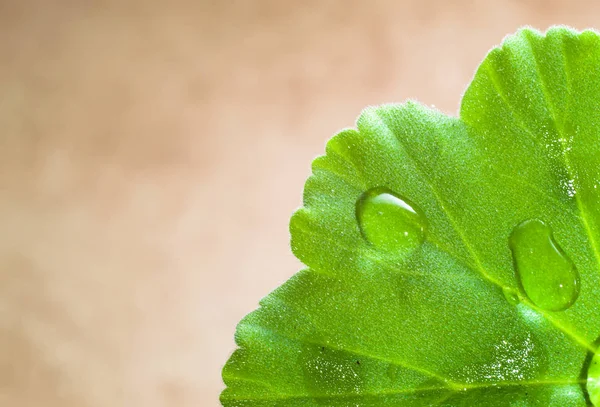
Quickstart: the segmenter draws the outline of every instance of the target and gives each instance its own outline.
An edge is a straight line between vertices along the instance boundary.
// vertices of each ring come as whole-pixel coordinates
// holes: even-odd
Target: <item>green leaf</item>
[[[566,28],[553,28],[544,35],[530,29],[521,30],[487,55],[463,98],[459,119],[415,103],[367,108],[358,119],[357,130],[344,130],[327,142],[326,155],[313,161],[313,173],[306,183],[303,208],[295,213],[290,225],[293,251],[308,267],[261,301],[261,307],[240,321],[236,335],[237,348],[222,372],[227,387],[220,397],[225,407],[396,406],[519,406],[570,407],[590,405],[599,396],[595,380],[586,391],[587,372],[600,334],[600,58],[600,35],[590,31],[578,33]]]

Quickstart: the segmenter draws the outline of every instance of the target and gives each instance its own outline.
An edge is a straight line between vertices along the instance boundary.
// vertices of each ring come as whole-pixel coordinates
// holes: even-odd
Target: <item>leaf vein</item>
[[[406,362],[377,355],[370,354],[362,350],[353,349],[340,347],[318,341],[311,341],[304,339],[293,337],[291,335],[282,333],[273,329],[262,326],[249,324],[245,326],[250,327],[256,331],[260,331],[284,338],[285,339],[294,342],[298,342],[319,347],[322,347],[333,350],[347,352],[356,356],[368,358],[417,372],[438,380],[451,387],[455,387],[460,385],[440,374],[420,367],[413,366],[407,363]],[[311,317],[297,309],[284,302],[280,299],[276,300],[292,310],[310,320],[316,328],[317,325],[314,322]]]
[[[499,287],[504,288],[501,283],[486,272],[480,260],[475,251],[467,239],[462,228],[459,228],[455,219],[445,205],[439,193],[420,166],[415,158],[410,154],[409,149],[406,148],[399,137],[395,134],[387,124],[384,118],[377,113],[375,113],[380,122],[383,124],[387,132],[393,135],[401,148],[407,153],[406,156],[413,162],[415,170],[420,173],[432,192],[435,198],[438,202],[442,210],[457,233],[470,254],[475,263],[476,271],[478,271],[483,277]]]

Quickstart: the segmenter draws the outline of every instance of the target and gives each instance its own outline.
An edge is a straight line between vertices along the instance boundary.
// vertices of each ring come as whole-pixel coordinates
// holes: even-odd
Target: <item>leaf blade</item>
[[[357,121],[357,130],[344,130],[327,144],[326,155],[317,159],[305,188],[304,207],[293,215],[290,225],[293,252],[308,267],[261,302],[261,308],[245,318],[238,327],[236,341],[239,347],[223,370],[227,388],[220,398],[224,406],[330,405],[377,406],[395,405],[420,406],[504,406],[514,402],[521,406],[587,406],[582,373],[600,331],[600,302],[593,289],[600,284],[599,260],[596,239],[600,230],[600,191],[600,142],[600,116],[588,107],[600,104],[600,97],[592,91],[600,87],[600,36],[591,32],[578,33],[558,27],[543,35],[529,28],[521,31],[485,57],[462,101],[460,118],[451,118],[413,102],[366,109]],[[562,312],[544,311],[523,297],[517,307],[505,300],[503,290],[520,290],[507,240],[512,229],[524,219],[542,218],[553,228],[556,239],[577,265],[582,277],[582,291],[574,306]],[[427,241],[409,257],[400,259],[378,250],[363,238],[355,218],[355,205],[364,190],[384,186],[417,203],[429,222]],[[575,193],[569,180],[579,179]]]

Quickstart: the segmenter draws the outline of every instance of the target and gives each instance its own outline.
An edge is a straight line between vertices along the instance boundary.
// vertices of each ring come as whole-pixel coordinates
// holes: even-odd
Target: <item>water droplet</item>
[[[509,244],[512,254],[518,278],[525,293],[536,306],[549,311],[563,311],[572,305],[578,297],[580,287],[579,274],[574,264],[554,239],[551,228],[538,219],[524,221],[514,228],[509,239]]]
[[[512,305],[516,305],[520,303],[520,300],[518,294],[515,290],[511,288],[505,287],[502,291],[507,301]]]
[[[425,238],[427,224],[426,219],[419,209],[413,204],[386,188],[378,187],[364,192],[356,202],[356,214],[361,232],[365,238],[377,248],[402,255],[406,255],[421,245]]]
[[[597,352],[591,360],[588,368],[587,375],[586,389],[589,397],[594,406],[600,407],[600,353]]]
[[[364,365],[366,361],[360,358],[355,354],[341,350],[332,349],[324,346],[313,344],[304,344],[301,353],[305,385],[310,395],[315,396],[315,400],[316,404],[331,406],[331,400],[327,400],[324,396],[360,394],[363,387]]]

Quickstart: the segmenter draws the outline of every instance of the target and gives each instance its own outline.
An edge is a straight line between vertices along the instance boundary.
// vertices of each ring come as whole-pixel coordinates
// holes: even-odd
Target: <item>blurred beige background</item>
[[[363,106],[414,98],[455,115],[461,94],[487,50],[525,23],[543,29],[557,22],[584,29],[598,23],[600,1],[427,1],[173,1],[0,1],[0,407],[125,407],[216,407],[221,389],[220,369],[234,348],[233,335],[236,321],[256,307],[259,300],[301,267],[288,250],[288,218],[300,202],[311,159],[323,152],[325,141],[340,128],[352,125]]]

